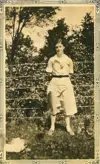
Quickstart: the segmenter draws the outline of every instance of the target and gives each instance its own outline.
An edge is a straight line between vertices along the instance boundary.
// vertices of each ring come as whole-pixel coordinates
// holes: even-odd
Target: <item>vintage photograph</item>
[[[94,31],[95,7],[92,5],[42,5],[36,6],[10,5],[5,7],[5,50],[6,54],[5,59],[5,72],[6,102],[6,143],[5,150],[7,160],[30,160],[37,159],[41,160],[46,159],[94,159],[95,156],[94,151],[94,95]]]

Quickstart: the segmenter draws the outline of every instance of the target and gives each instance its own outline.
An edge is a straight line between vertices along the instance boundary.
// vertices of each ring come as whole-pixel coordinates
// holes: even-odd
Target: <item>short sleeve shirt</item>
[[[54,75],[70,75],[68,74],[73,73],[73,63],[71,59],[67,56],[64,54],[60,57],[59,58],[56,54],[55,56],[50,58],[48,62],[47,69],[46,67],[46,72],[52,73]]]

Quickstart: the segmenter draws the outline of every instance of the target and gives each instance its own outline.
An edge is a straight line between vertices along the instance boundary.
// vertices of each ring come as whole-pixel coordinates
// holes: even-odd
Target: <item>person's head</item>
[[[64,47],[62,43],[60,42],[58,42],[55,47],[56,48],[56,52],[59,54],[63,53]]]

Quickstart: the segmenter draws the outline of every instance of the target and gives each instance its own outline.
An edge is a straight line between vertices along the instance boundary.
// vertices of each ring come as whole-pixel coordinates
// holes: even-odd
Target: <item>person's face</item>
[[[62,53],[64,49],[63,45],[61,44],[57,44],[56,47],[56,52],[58,53]]]

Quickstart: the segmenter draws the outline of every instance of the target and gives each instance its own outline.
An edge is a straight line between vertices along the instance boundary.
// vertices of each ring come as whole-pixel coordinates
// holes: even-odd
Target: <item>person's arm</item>
[[[69,72],[71,76],[74,72],[73,69],[73,62],[70,58],[70,67]]]
[[[47,81],[50,80],[51,80],[52,74],[52,58],[50,58],[48,62],[46,70],[47,74]]]
[[[74,74],[73,67],[73,62],[70,58],[69,70],[69,75],[72,82],[73,84],[73,72]]]

